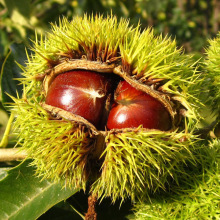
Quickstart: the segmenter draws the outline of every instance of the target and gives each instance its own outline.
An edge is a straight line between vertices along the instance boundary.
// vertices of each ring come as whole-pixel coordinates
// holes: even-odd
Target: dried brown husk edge
[[[109,64],[96,61],[92,61],[84,59],[74,59],[70,60],[66,60],[52,68],[46,71],[43,78],[43,90],[46,96],[49,87],[53,80],[60,74],[73,70],[87,70],[105,74],[115,74],[121,77],[131,85],[136,88],[150,95],[156,99],[163,104],[163,105],[167,110],[171,116],[172,124],[170,131],[175,130],[175,123],[177,115],[176,111],[172,107],[172,105],[170,101],[164,98],[164,94],[161,93],[142,83],[135,79],[135,76],[129,76],[127,72],[123,72],[121,65],[113,63],[114,64]],[[53,115],[73,121],[77,121],[78,123],[82,123],[92,130],[95,136],[101,134],[105,136],[108,131],[100,131],[95,128],[96,127],[82,117],[66,111],[59,108],[55,107],[42,103],[42,107]],[[113,129],[108,132],[117,132],[126,131],[129,129]],[[129,128],[130,131],[136,131],[137,128]],[[143,128],[145,131],[153,129],[148,129]],[[40,77],[36,76],[36,79]]]

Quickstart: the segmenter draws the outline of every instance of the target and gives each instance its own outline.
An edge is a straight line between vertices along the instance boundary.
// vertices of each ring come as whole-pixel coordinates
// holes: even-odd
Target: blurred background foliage
[[[119,17],[124,17],[129,18],[132,24],[136,24],[140,21],[142,28],[149,26],[153,27],[156,33],[161,33],[170,35],[175,38],[180,46],[184,46],[187,52],[196,51],[202,51],[207,42],[207,38],[215,36],[219,28],[220,22],[220,2],[217,0],[126,0],[52,0],[0,0],[0,49],[1,59],[5,56],[11,44],[15,42],[28,44],[30,39],[34,38],[35,31],[38,33],[47,31],[49,27],[49,22],[57,22],[61,16],[66,16],[70,19],[75,15],[82,15],[85,13],[91,14],[92,13],[109,14],[111,12]]]

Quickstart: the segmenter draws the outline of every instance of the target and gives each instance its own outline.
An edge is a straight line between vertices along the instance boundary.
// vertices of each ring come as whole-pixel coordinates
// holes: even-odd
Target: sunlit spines
[[[33,159],[32,163],[36,168],[37,175],[42,177],[64,182],[64,185],[74,187],[79,187],[85,189],[89,171],[93,167],[89,167],[89,162],[86,158],[87,156],[93,148],[93,144],[94,140],[87,128],[80,126],[76,122],[59,119],[51,120],[51,115],[39,105],[37,101],[32,100],[32,102],[14,98],[15,104],[13,111],[16,112],[16,119],[14,129],[18,134],[18,141],[17,145],[22,145],[22,149],[26,151],[29,158]]]
[[[151,193],[161,189],[165,190],[171,181],[178,183],[180,176],[185,172],[183,164],[196,164],[196,160],[194,157],[193,152],[194,146],[198,140],[192,133],[177,133],[176,131],[169,133],[156,130],[147,131],[140,127],[135,130],[137,131],[130,131],[119,133],[110,133],[106,138],[106,148],[102,155],[105,158],[102,166],[102,173],[99,179],[93,184],[92,189],[100,198],[105,197],[111,197],[114,203],[119,198],[123,200],[130,197],[133,200],[139,200],[142,196],[146,196],[145,199]]]
[[[122,69],[126,74],[131,76],[144,84],[151,86],[156,85],[155,89],[170,96],[175,96],[180,103],[188,110],[187,114],[190,118],[194,117],[195,123],[198,119],[198,115],[195,108],[200,102],[196,101],[199,95],[198,87],[194,86],[199,84],[203,79],[197,76],[201,75],[194,69],[196,68],[191,58],[184,55],[182,49],[178,49],[175,41],[168,37],[162,37],[161,35],[157,37],[153,35],[153,30],[149,28],[140,33],[138,28],[128,36],[127,34],[124,44],[120,45],[120,52],[122,56]]]
[[[220,162],[219,158],[220,144],[218,139],[215,139],[208,142],[198,142],[193,152],[197,160],[197,165],[185,167],[186,173],[179,173],[179,183],[172,185],[171,191],[163,192],[151,196],[151,201],[142,202],[135,204],[135,218],[141,220],[146,220],[146,215],[150,215],[153,219],[191,219],[196,218],[198,219],[203,218],[208,219],[219,218],[220,215],[218,205],[219,204],[220,186],[219,180],[220,176],[219,168]]]
[[[209,104],[212,109],[213,113],[219,117],[220,107],[220,67],[219,69],[220,63],[220,33],[218,33],[217,37],[211,40],[210,38],[209,42],[209,46],[206,49],[207,58],[206,59],[204,63],[205,64],[204,66],[206,71],[207,77],[207,81],[206,85],[208,90],[209,90],[209,95],[205,101]]]

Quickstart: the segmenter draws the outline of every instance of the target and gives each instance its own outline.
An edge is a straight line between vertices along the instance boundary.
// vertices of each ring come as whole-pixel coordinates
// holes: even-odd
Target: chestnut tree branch
[[[27,155],[24,151],[22,151],[18,148],[3,148],[5,149],[0,149],[0,162],[17,161],[25,159]]]

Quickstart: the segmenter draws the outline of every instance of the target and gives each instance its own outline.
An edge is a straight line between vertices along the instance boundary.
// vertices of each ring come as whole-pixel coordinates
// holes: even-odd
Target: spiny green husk
[[[187,134],[174,132],[168,133],[155,130],[145,131],[140,127],[135,131],[116,133],[109,133],[106,137],[106,148],[103,153],[104,161],[102,167],[102,173],[100,178],[93,184],[92,191],[100,197],[103,195],[112,197],[113,202],[119,198],[125,199],[127,197],[131,197],[133,201],[136,198],[146,197],[148,194],[158,190],[158,188],[166,189],[168,186],[170,181],[178,183],[179,181],[176,174],[184,174],[185,170],[185,166],[196,163],[195,159],[192,153],[194,143],[192,143],[192,139],[197,139],[191,134]]]
[[[29,103],[28,101],[24,100],[14,99],[16,106],[14,111],[19,112],[16,119],[14,127],[15,131],[19,131],[18,138],[18,144],[21,144],[23,149],[27,152],[29,157],[34,159],[32,163],[36,168],[36,173],[43,178],[51,178],[57,181],[64,181],[67,186],[85,188],[86,185],[88,169],[92,170],[92,168],[87,166],[89,165],[89,156],[93,150],[93,144],[94,140],[87,128],[76,123],[62,119],[63,120],[51,120],[51,115],[47,112],[36,102]]]
[[[220,55],[220,36],[218,33],[218,35],[215,39],[209,40],[209,46],[206,50],[207,56],[205,63],[204,61],[204,65],[206,72],[208,81],[206,86],[209,90],[209,96],[207,102],[211,107],[213,111],[219,115],[220,103]]]
[[[188,175],[182,175],[182,179],[178,186],[176,185],[173,186],[171,192],[166,193],[162,193],[152,196],[151,203],[137,203],[135,207],[135,220],[156,219],[172,220],[177,219],[220,219],[220,169],[220,157],[219,159],[220,151],[220,144],[219,140],[214,140],[209,143],[209,147],[205,144],[198,148],[197,147],[197,152],[195,152],[197,158],[200,159],[200,165],[188,168]]]
[[[155,37],[152,29],[147,29],[141,32],[140,27],[129,27],[129,21],[122,19],[118,21],[113,15],[106,18],[99,16],[86,16],[82,17],[76,17],[69,23],[65,18],[60,21],[59,25],[52,25],[52,32],[45,37],[36,38],[32,55],[28,56],[26,67],[22,67],[25,78],[22,81],[24,85],[24,94],[22,99],[15,99],[15,106],[14,110],[17,115],[15,122],[15,129],[19,134],[19,142],[33,160],[37,174],[45,178],[51,178],[58,181],[65,181],[66,185],[85,189],[87,182],[93,181],[99,170],[101,173],[92,186],[92,190],[100,197],[111,197],[114,202],[119,196],[122,200],[128,197],[139,199],[149,191],[155,191],[159,188],[165,189],[171,179],[178,183],[178,173],[184,173],[184,167],[195,162],[192,152],[197,138],[193,133],[200,117],[197,110],[199,102],[199,86],[202,81],[194,67],[189,57],[182,54],[182,50],[176,48],[176,42],[166,37]],[[174,130],[167,132],[156,131],[139,128],[135,131],[111,132],[105,132],[106,147],[100,159],[104,161],[102,165],[97,167],[92,159],[93,152],[97,136],[85,125],[81,125],[74,121],[69,121],[63,118],[55,119],[39,104],[45,101],[45,92],[43,88],[43,81],[54,69],[58,64],[63,64],[71,60],[87,60],[117,67],[121,66],[122,73],[134,80],[156,91],[167,99],[171,104],[175,113],[184,116],[179,126]],[[96,167],[97,173],[93,172]],[[155,83],[158,79],[160,83]]]

